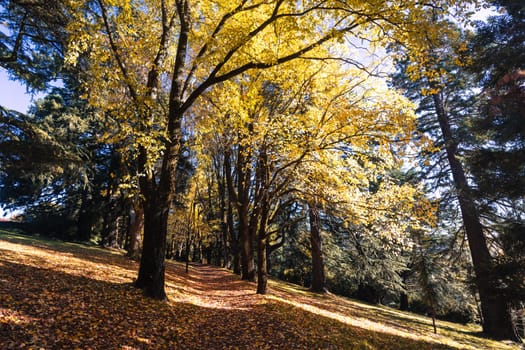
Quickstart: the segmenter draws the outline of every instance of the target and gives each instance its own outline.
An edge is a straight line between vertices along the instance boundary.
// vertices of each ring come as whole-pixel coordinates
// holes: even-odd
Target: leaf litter
[[[269,294],[264,296],[255,294],[255,284],[244,281],[226,269],[192,263],[187,274],[182,263],[168,262],[166,269],[166,290],[169,302],[147,299],[131,284],[138,268],[137,263],[126,258],[121,252],[68,243],[61,243],[3,233],[0,237],[0,349],[368,349],[518,349],[518,347],[477,337],[471,334],[472,328],[460,329],[460,325],[439,322],[441,335],[432,335],[430,319],[382,307],[368,305],[332,295],[315,295],[302,288],[277,281],[271,281]]]

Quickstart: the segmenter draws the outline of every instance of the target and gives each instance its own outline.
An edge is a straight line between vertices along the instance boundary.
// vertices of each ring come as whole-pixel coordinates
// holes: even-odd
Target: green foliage
[[[282,280],[310,288],[312,279],[311,272],[311,257],[309,235],[308,229],[305,224],[307,220],[305,210],[298,202],[291,202],[291,204],[281,211],[274,224],[279,226],[279,233],[283,242],[282,246],[270,255],[270,274]]]
[[[19,207],[24,206],[31,202],[44,201],[58,195],[67,188],[82,180],[82,155],[72,142],[67,142],[69,135],[64,135],[63,128],[70,130],[73,124],[65,125],[53,119],[53,114],[65,115],[63,101],[58,95],[51,95],[36,109],[39,114],[33,115],[24,115],[11,111],[1,109],[0,123],[3,125],[1,138],[2,146],[1,160],[2,165],[1,196],[1,201],[13,207]],[[49,118],[44,117],[49,113]]]
[[[465,40],[469,40],[471,35],[451,26],[447,36],[428,41],[429,61],[418,63],[403,61],[398,62],[399,74],[393,78],[396,85],[407,89],[407,94],[419,102],[418,114],[420,135],[432,141],[433,147],[423,150],[419,155],[422,178],[425,182],[430,196],[440,201],[437,235],[448,235],[450,241],[461,240],[463,228],[468,237],[476,271],[485,264],[490,265],[491,258],[485,242],[478,213],[483,204],[479,196],[475,202],[472,188],[479,189],[474,181],[467,181],[464,175],[469,176],[466,159],[472,154],[473,149],[482,144],[490,144],[490,136],[476,145],[472,119],[478,112],[481,102],[476,90],[479,86],[474,75],[464,67],[475,58],[468,55]],[[459,275],[441,266],[444,261],[436,257],[429,246],[423,246],[413,260],[416,280],[423,292],[419,297],[435,313],[440,307],[442,312],[461,309],[455,300],[470,300],[465,277],[460,278],[461,284],[444,283]],[[483,279],[490,280],[492,284],[496,279],[486,270],[482,273],[478,272],[478,286],[480,294],[495,295],[493,290],[489,290],[486,282],[484,288],[479,281]],[[490,324],[490,318],[486,300],[480,300],[486,314],[486,324]],[[475,258],[481,251],[487,259],[486,263],[480,264]],[[482,244],[473,245],[476,240]],[[461,208],[462,219],[458,216]],[[504,307],[497,310],[506,312]],[[485,170],[488,164],[483,164]],[[511,329],[505,325],[506,330]]]
[[[502,293],[509,302],[518,309],[522,308],[525,301],[525,234],[525,225],[521,222],[509,222],[501,229],[500,240],[504,253],[499,256],[496,261],[496,265],[493,272],[499,284],[496,287],[498,293]]]
[[[446,236],[432,235],[426,235],[421,232],[416,234],[411,258],[410,271],[406,280],[408,294],[413,304],[412,309],[419,309],[418,303],[424,307],[421,311],[443,318],[451,317],[458,321],[471,322],[476,319],[476,308],[474,299],[468,283],[469,278],[467,272],[469,268],[463,251],[454,251],[454,247]]]
[[[469,44],[471,52],[471,63],[467,67],[477,74],[478,78],[485,87],[495,86],[501,78],[517,69],[523,69],[525,60],[525,44],[524,40],[525,32],[525,10],[520,1],[511,0],[491,1],[499,9],[501,14],[489,17],[486,22],[480,22],[476,23],[475,34]]]
[[[92,232],[98,230],[96,210],[101,211],[96,199],[98,190],[94,190],[100,180],[100,165],[94,165],[97,152],[95,124],[84,104],[78,100],[79,93],[80,68],[68,69],[62,65],[69,33],[66,28],[71,18],[67,3],[63,1],[5,1],[0,2],[0,20],[3,26],[0,36],[0,63],[8,72],[11,77],[26,85],[29,90],[47,91],[47,96],[31,107],[31,111],[26,115],[2,109],[0,118],[1,136],[0,200],[5,207],[25,209],[25,217],[41,233],[69,239],[74,238],[88,240]],[[76,235],[77,225],[86,226]]]
[[[475,35],[471,44],[472,64],[467,68],[477,75],[479,83],[483,88],[484,94],[479,112],[471,121],[470,128],[476,138],[467,161],[477,187],[477,195],[487,226],[496,238],[496,243],[500,249],[496,258],[496,265],[493,272],[496,279],[495,292],[504,294],[507,301],[516,306],[525,301],[523,283],[525,279],[525,264],[522,253],[525,215],[525,89],[525,8],[516,2],[510,1],[496,1],[502,8],[502,14],[488,18],[488,23],[478,23]]]
[[[71,94],[71,90],[61,89],[54,89],[53,93],[40,100],[31,109],[30,114],[26,115],[2,109],[0,124],[2,124],[0,161],[2,165],[0,176],[0,201],[8,208],[19,208],[25,210],[24,218],[38,233],[68,239],[77,239],[89,241],[92,235],[101,234],[105,236],[116,222],[115,218],[123,214],[119,211],[126,197],[118,190],[118,179],[123,176],[121,163],[115,151],[98,142],[96,132],[98,123],[86,109],[83,103],[79,103]]]
[[[485,95],[478,116],[471,121],[471,128],[477,138],[474,150],[469,159],[470,166],[479,188],[479,196],[493,203],[502,200],[520,200],[524,193],[525,163],[525,108],[525,89],[523,85],[525,78],[525,57],[523,53],[525,49],[525,14],[523,8],[511,8],[507,14],[491,17],[487,24],[479,24],[471,48],[474,59],[469,69],[478,75],[478,79],[484,88]],[[494,204],[490,210],[497,211]],[[513,204],[520,207],[518,203]]]
[[[44,90],[49,87],[51,81],[60,78],[62,71],[62,64],[68,34],[66,28],[70,18],[65,2],[60,0],[39,0],[35,1],[4,0],[0,2],[0,22],[3,27],[0,33],[0,66],[8,70],[10,76],[27,85],[29,89]]]
[[[403,247],[399,243],[375,232],[373,227],[364,227],[354,226],[346,228],[338,226],[337,222],[341,223],[339,218],[329,218],[331,229],[331,238],[326,242],[327,252],[327,276],[329,289],[335,292],[356,297],[367,302],[388,304],[396,300],[403,289],[403,285],[400,275],[407,267],[407,260],[401,253]]]
[[[196,252],[196,259],[225,264],[234,258],[241,219],[248,219],[252,235],[259,231],[269,250],[271,272],[282,278],[308,286],[311,254],[307,236],[308,226],[301,206],[313,198],[323,203],[322,228],[326,251],[329,289],[345,294],[365,297],[374,302],[394,302],[405,287],[402,277],[409,264],[410,231],[420,225],[432,226],[432,206],[419,190],[417,181],[404,182],[395,176],[406,151],[419,148],[418,161],[429,192],[442,194],[440,228],[459,223],[451,213],[457,208],[443,151],[445,145],[433,116],[431,94],[441,88],[450,107],[457,156],[466,156],[473,148],[462,143],[471,135],[462,120],[476,110],[471,78],[458,63],[464,56],[464,35],[444,21],[435,20],[453,6],[461,13],[469,2],[440,1],[430,7],[417,1],[369,2],[319,2],[269,1],[254,3],[163,1],[1,1],[0,17],[9,31],[0,33],[0,64],[33,88],[43,89],[58,76],[65,86],[52,92],[26,116],[3,110],[0,119],[0,201],[27,208],[26,217],[49,234],[87,239],[96,234],[107,245],[122,245],[130,202],[150,205],[147,215],[167,214],[175,201],[171,224],[159,223],[158,230],[170,227],[168,255],[182,258],[182,248]],[[366,67],[355,59],[359,50],[348,49],[357,39],[369,42],[370,49],[392,41],[403,44],[409,57],[418,62],[432,62],[422,70],[406,61],[394,84],[419,102],[418,132],[412,133],[412,104],[371,75],[379,66]],[[522,154],[511,155],[495,148],[472,153],[470,166],[481,194],[498,191],[522,207],[523,202],[502,172],[521,179]],[[422,300],[444,307],[453,288],[442,281],[452,275],[426,245],[412,263],[428,293],[417,296]],[[515,130],[525,123],[507,116],[523,110],[519,98],[505,101],[505,116],[470,124],[480,130],[479,140],[518,144]],[[489,48],[479,61],[491,55],[507,59],[513,45],[519,47],[521,36],[512,37],[503,53],[493,49],[505,33],[487,30],[488,35],[479,42]],[[427,40],[437,45],[450,40],[452,46],[432,52],[427,49]],[[501,230],[501,246],[519,259],[519,254],[504,244]],[[409,82],[408,75],[419,75],[420,83]],[[66,45],[68,66],[61,65]],[[514,265],[501,262],[502,272]],[[514,23],[514,17],[499,23]],[[225,185],[229,174],[232,186]]]

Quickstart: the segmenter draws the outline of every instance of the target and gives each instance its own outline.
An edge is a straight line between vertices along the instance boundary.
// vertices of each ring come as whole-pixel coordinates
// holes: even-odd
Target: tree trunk
[[[134,215],[134,219],[129,228],[129,235],[130,239],[127,251],[127,256],[133,259],[138,258],[140,251],[140,238],[143,234],[144,226],[144,211],[141,204],[137,201],[133,202]]]
[[[165,277],[165,262],[166,240],[166,226],[168,210],[164,210],[160,205],[158,206],[151,200],[145,204],[144,213],[144,232],[143,251],[141,257],[138,277],[135,283],[135,286],[144,290],[145,295],[152,298],[162,300],[166,300],[166,295],[164,287]]]
[[[442,93],[433,95],[438,120],[445,143],[446,153],[450,166],[458,199],[476,276],[476,284],[478,289],[483,317],[483,330],[487,335],[499,339],[518,339],[514,331],[509,307],[504,299],[495,291],[495,282],[491,276],[492,261],[474,200],[471,194],[471,190],[468,184],[463,167],[456,155],[457,147],[457,142],[453,135],[444,104]]]
[[[226,186],[225,182],[226,180],[224,176],[221,176],[221,169],[224,170],[224,164],[215,164],[216,171],[217,185],[219,194],[220,202],[220,209],[222,241],[222,267],[230,267],[230,259],[231,243],[228,222]],[[220,257],[219,260],[220,263]]]
[[[164,289],[165,261],[167,238],[167,232],[169,211],[175,195],[175,178],[178,155],[180,149],[178,132],[180,128],[181,116],[171,119],[167,129],[171,131],[170,138],[174,142],[166,141],[166,149],[162,163],[160,180],[158,186],[151,171],[149,177],[141,179],[141,191],[145,200],[143,204],[144,214],[144,236],[143,247],[138,277],[135,286],[143,289],[146,296],[162,300],[166,300],[166,294]],[[146,159],[146,150],[141,148],[142,159]]]
[[[436,317],[436,313],[434,305],[432,303],[431,308],[431,313],[433,328],[434,334],[437,334]]]
[[[156,299],[165,300],[166,294],[164,289],[165,271],[165,261],[168,219],[169,211],[175,195],[175,187],[178,160],[181,156],[179,153],[181,149],[181,126],[184,110],[182,99],[184,82],[184,72],[188,46],[189,24],[189,6],[187,1],[177,1],[176,5],[179,16],[180,26],[176,56],[172,76],[167,119],[167,137],[164,142],[165,148],[158,183],[153,170],[146,167],[148,156],[144,146],[139,146],[139,173],[143,174],[139,179],[141,193],[144,198],[144,239],[139,274],[134,286],[144,289],[145,295]],[[157,87],[158,73],[154,68],[148,78],[148,87],[153,91]],[[162,38],[166,40],[167,34],[166,30]],[[163,54],[160,50],[157,59]]]
[[[256,229],[257,225],[256,214],[252,212],[250,216],[250,206],[249,183],[250,179],[249,175],[244,175],[242,170],[240,174],[244,179],[241,187],[239,185],[239,191],[243,193],[239,197],[239,202],[240,206],[239,211],[241,248],[242,272],[241,277],[242,279],[254,282],[255,278],[254,252],[254,242],[257,234]]]
[[[186,231],[185,252],[185,258],[184,256],[185,264],[185,272],[187,273],[189,272],[189,268],[190,252],[191,236],[190,238],[191,231],[188,224],[188,228],[187,226]]]
[[[244,169],[245,165],[242,147],[240,145],[239,148],[236,165],[237,179],[237,192],[235,189],[232,173],[232,168],[231,155],[229,151],[225,151],[225,163],[227,187],[229,194],[230,202],[236,205],[239,223],[239,243],[241,262],[241,278],[244,280],[255,281],[254,251],[253,244],[252,230],[250,230],[249,201],[249,184],[251,171]]]
[[[241,275],[241,263],[240,250],[237,242],[235,246],[233,247],[232,245],[232,249],[233,259],[232,264],[233,272],[238,275]]]
[[[118,218],[117,211],[117,206],[113,198],[109,198],[106,205],[105,210],[103,221],[103,226],[101,234],[102,239],[101,242],[102,246],[106,247],[117,248],[118,244],[119,235],[117,223]]]
[[[88,190],[84,190],[82,193],[81,204],[78,216],[77,225],[77,234],[78,238],[82,241],[88,242],[91,237],[93,223],[93,219],[94,215],[90,207],[93,205],[91,198],[92,197]]]
[[[409,300],[408,295],[406,291],[402,291],[400,292],[399,301],[399,309],[402,311],[407,311],[409,308]],[[406,281],[410,274],[412,264],[408,265],[409,270],[403,271],[400,275],[403,283],[406,287]]]
[[[233,264],[232,268],[234,273],[240,275],[241,273],[241,268],[240,247],[239,249],[240,242],[239,235],[237,231],[235,231],[232,205],[230,200],[228,200],[228,206],[227,217],[228,229],[230,236],[231,246],[233,258],[232,264]]]
[[[400,295],[399,309],[402,311],[407,311],[409,307],[409,303],[408,296],[406,292],[401,292]]]
[[[259,204],[257,204],[261,207],[261,211],[259,223],[259,227],[257,243],[257,294],[266,294],[267,292],[268,277],[267,262],[267,235],[266,230],[269,212],[270,209],[267,196],[266,189],[263,189],[263,194]],[[266,181],[263,181],[263,185],[266,186]]]
[[[320,232],[320,222],[319,211],[316,204],[310,204],[309,207],[310,235],[312,262],[312,283],[311,290],[317,293],[321,293],[325,292],[325,283],[324,260],[322,249],[322,238]]]
[[[248,213],[243,211],[239,214],[240,222],[239,227],[241,246],[241,279],[250,281],[254,282],[255,280],[254,252],[253,246],[252,231],[249,226],[249,222]]]
[[[263,236],[262,238],[260,234],[258,238],[257,261],[257,294],[267,294],[268,274],[267,268],[266,245],[266,239],[264,231],[262,234]]]
[[[228,238],[230,241],[231,252],[233,256],[232,267],[234,273],[240,275],[241,271],[240,234],[235,230],[233,208],[234,203],[236,203],[236,199],[232,176],[231,173],[232,169],[231,164],[230,153],[226,150],[224,153],[224,173],[225,181],[224,189],[227,194],[227,206],[226,219],[228,234],[229,234]]]
[[[239,233],[235,229],[234,225],[233,210],[230,202],[228,205],[228,230],[230,234],[231,246],[233,258],[232,264],[233,272],[239,275],[241,274],[241,261],[240,246],[240,242]]]

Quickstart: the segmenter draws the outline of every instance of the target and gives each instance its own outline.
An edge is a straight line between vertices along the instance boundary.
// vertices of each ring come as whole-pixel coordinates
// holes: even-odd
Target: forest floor
[[[0,230],[0,349],[357,349],[361,350],[384,349],[434,349],[519,349],[519,345],[493,341],[479,336],[479,327],[438,321],[438,334],[434,334],[431,320],[425,317],[380,306],[374,306],[329,294],[317,295],[297,286],[278,281],[271,281],[269,294],[263,296],[255,294],[256,284],[243,281],[227,270],[206,265],[190,264],[187,274],[182,263],[167,263],[166,286],[169,302],[163,302],[146,299],[131,283],[136,275],[138,264],[117,251],[20,235]]]

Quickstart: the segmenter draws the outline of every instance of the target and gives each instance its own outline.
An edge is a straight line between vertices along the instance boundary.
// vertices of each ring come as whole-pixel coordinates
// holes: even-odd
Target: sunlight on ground
[[[351,326],[373,331],[388,334],[420,341],[422,340],[427,342],[439,344],[445,344],[458,349],[466,349],[479,350],[473,347],[464,345],[443,337],[431,335],[415,335],[401,330],[397,328],[387,326],[384,324],[372,321],[370,319],[361,317],[351,317],[343,315],[339,313],[329,311],[312,305],[291,300],[272,295],[267,295],[269,299],[295,306],[311,313],[333,319]]]
[[[294,290],[294,286],[281,281],[274,281],[270,282],[273,288],[272,295],[266,296],[273,300],[291,305],[312,313],[336,320],[351,326],[404,338],[438,344],[444,344],[455,349],[479,350],[484,349],[510,349],[510,347],[502,342],[479,338],[468,334],[474,331],[481,332],[481,327],[465,326],[443,321],[437,321],[438,334],[433,333],[432,319],[383,306],[366,304],[332,294],[314,294],[299,287]],[[395,321],[389,325],[385,323],[385,317]],[[519,349],[518,345],[512,348]],[[464,344],[469,343],[473,345]]]
[[[89,261],[80,257],[75,257],[73,253],[62,252],[58,253],[47,248],[39,247],[32,245],[23,245],[6,242],[2,242],[3,248],[12,251],[21,258],[24,256],[32,258],[23,260],[27,263],[33,260],[32,267],[50,269],[60,271],[72,275],[85,277],[96,280],[104,281],[110,279],[123,283],[128,282],[134,277],[134,271],[116,267],[113,265],[107,265],[107,262],[100,263]]]
[[[255,305],[266,303],[266,298],[255,294],[255,286],[246,282],[241,282],[236,275],[231,274],[230,272],[216,267],[211,268],[202,266],[198,269],[190,265],[188,273],[184,272],[184,264],[171,261],[167,263],[167,268],[166,291],[168,298],[172,304],[180,302],[190,304],[201,307],[226,310],[248,310]],[[202,277],[204,271],[210,275],[219,272],[223,277],[220,282],[215,282],[215,288],[209,288],[208,284],[211,281]],[[178,274],[174,274],[170,271],[170,267],[177,270]]]
[[[282,342],[301,341],[305,344],[326,339],[331,348],[354,349],[374,349],[385,348],[376,344],[390,344],[393,349],[424,349],[443,348],[474,350],[488,349],[507,350],[520,348],[473,336],[474,328],[451,323],[438,321],[438,335],[433,334],[431,319],[385,307],[366,304],[330,294],[314,294],[303,288],[280,281],[271,280],[269,295],[255,295],[256,283],[241,281],[239,277],[226,270],[204,265],[190,264],[188,274],[183,263],[168,262],[166,266],[166,290],[169,300],[168,304],[140,298],[140,292],[128,286],[136,276],[138,264],[123,257],[121,253],[88,246],[9,235],[10,240],[0,240],[0,270],[21,269],[43,274],[45,280],[35,281],[28,272],[16,277],[16,285],[36,307],[47,311],[41,314],[25,313],[19,308],[7,308],[3,305],[16,305],[10,293],[9,274],[0,275],[1,298],[0,323],[14,329],[35,330],[38,340],[46,336],[49,325],[62,323],[73,329],[71,333],[57,329],[53,337],[77,343],[79,322],[85,322],[83,333],[94,333],[106,319],[111,320],[111,326],[125,339],[134,339],[121,344],[119,348],[135,349],[146,347],[157,348],[165,339],[177,342],[180,337],[196,342],[195,337],[204,337],[201,344],[213,344],[219,340],[226,344],[237,341],[261,341],[259,348],[281,348],[269,344],[277,339]],[[163,321],[171,323],[155,330],[162,335],[154,337],[152,323]],[[41,283],[34,288],[43,288],[36,297],[25,286]],[[133,317],[123,319],[124,323],[114,323],[114,317],[124,317],[124,310]],[[72,297],[80,298],[72,309],[64,308]],[[144,328],[140,320],[145,314],[155,318],[144,323],[149,326]],[[261,330],[262,325],[272,332],[269,341]],[[322,332],[321,328],[328,332],[311,339],[311,332]],[[48,290],[46,284],[62,283],[52,291]],[[71,285],[60,281],[71,278],[78,283]],[[122,308],[121,315],[113,310],[117,306]],[[133,303],[142,303],[139,310]],[[203,329],[214,334],[201,333]],[[55,313],[54,318],[49,316],[49,312]]]

